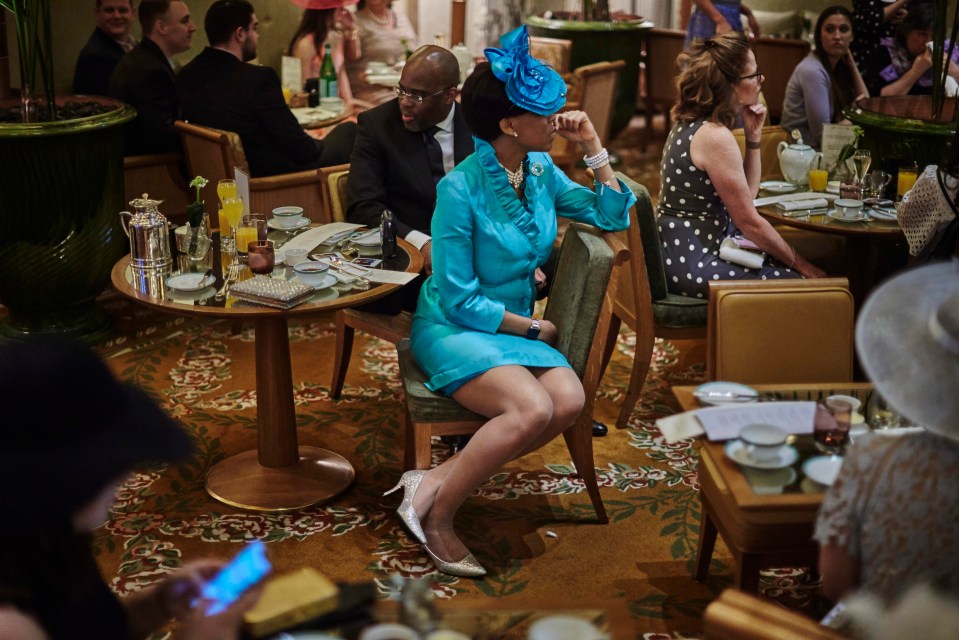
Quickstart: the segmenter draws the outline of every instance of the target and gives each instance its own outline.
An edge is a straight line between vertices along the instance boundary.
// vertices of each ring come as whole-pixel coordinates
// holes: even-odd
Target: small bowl
[[[836,211],[845,218],[855,218],[860,214],[864,206],[862,200],[852,199],[837,199],[834,204]]]
[[[303,248],[289,248],[285,250],[281,250],[283,260],[288,266],[293,267],[304,262],[308,261],[309,249]]]
[[[321,261],[305,261],[292,266],[297,278],[306,284],[314,287],[324,281],[323,276],[330,266],[326,263]]]
[[[283,206],[272,210],[273,217],[279,226],[285,228],[291,228],[297,226],[302,218],[304,213],[303,207],[295,206]]]

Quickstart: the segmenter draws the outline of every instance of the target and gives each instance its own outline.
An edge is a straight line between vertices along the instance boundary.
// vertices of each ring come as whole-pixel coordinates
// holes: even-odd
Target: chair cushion
[[[653,316],[655,324],[659,326],[674,328],[688,328],[706,326],[708,314],[708,305],[707,300],[669,293],[663,298],[653,302]]]
[[[473,420],[485,420],[480,416],[468,410],[451,398],[430,391],[425,385],[427,378],[420,368],[416,364],[411,351],[409,339],[403,339],[397,345],[399,368],[406,396],[407,409],[410,415],[414,417],[414,422],[455,422]]]
[[[235,166],[239,168],[246,173],[249,174],[248,162],[245,153],[240,136],[235,132],[227,130],[217,129],[213,127],[206,127],[209,129],[225,135],[233,151]]]

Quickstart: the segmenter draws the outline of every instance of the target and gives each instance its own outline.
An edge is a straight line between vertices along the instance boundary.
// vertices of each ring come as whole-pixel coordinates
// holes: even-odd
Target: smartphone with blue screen
[[[271,565],[266,556],[264,544],[257,540],[249,544],[239,553],[208,582],[202,587],[201,592],[202,597],[212,602],[207,609],[206,615],[215,615],[224,611],[248,589],[259,581],[271,571]]]

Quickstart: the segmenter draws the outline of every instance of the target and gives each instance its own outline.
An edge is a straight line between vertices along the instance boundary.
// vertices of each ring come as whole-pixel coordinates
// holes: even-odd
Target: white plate
[[[840,222],[847,223],[867,221],[869,218],[866,214],[861,211],[856,217],[850,218],[845,217],[838,213],[835,209],[831,209],[826,214],[828,217]]]
[[[780,469],[790,466],[798,460],[799,454],[797,450],[789,444],[782,447],[778,456],[774,459],[766,461],[756,461],[749,457],[744,444],[741,440],[735,439],[730,441],[725,445],[724,450],[727,456],[734,461],[743,466],[758,469]]]
[[[843,458],[839,456],[816,456],[805,461],[802,466],[803,471],[806,477],[823,486],[831,486],[837,477],[843,462]]]
[[[381,245],[381,238],[379,230],[374,230],[364,235],[358,237],[350,241],[351,243],[361,247],[373,247]]]
[[[871,218],[882,221],[887,221],[894,222],[898,220],[897,214],[895,210],[890,211],[890,210],[871,208],[867,210],[867,215]]]
[[[329,288],[329,287],[338,282],[337,278],[331,274],[327,273],[323,273],[320,282],[317,284],[313,285],[314,289],[318,291]]]
[[[840,181],[828,181],[826,189],[827,193],[836,194],[837,196],[840,192]]]
[[[791,467],[776,469],[760,469],[744,468],[743,473],[755,493],[763,495],[782,494],[784,488],[794,483],[798,476],[795,470]]]
[[[699,385],[694,391],[694,395],[703,405],[720,405],[734,403],[748,403],[759,397],[759,392],[751,387],[737,383],[717,381]],[[732,396],[725,399],[724,394]],[[739,396],[745,396],[751,397],[744,398]]]
[[[772,180],[770,181],[766,181],[760,182],[760,187],[761,189],[775,193],[789,193],[797,190],[798,186],[785,181],[776,181]]]
[[[166,280],[166,284],[172,289],[183,292],[195,292],[209,286],[215,282],[215,278],[212,274],[204,276],[198,273],[187,273],[171,276]]]
[[[282,231],[292,231],[301,229],[311,224],[311,220],[303,216],[296,225],[290,226],[281,226],[275,218],[271,218],[266,222],[271,229]]]

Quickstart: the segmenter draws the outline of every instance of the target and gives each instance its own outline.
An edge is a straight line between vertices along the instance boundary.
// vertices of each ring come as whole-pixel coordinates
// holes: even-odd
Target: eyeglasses
[[[448,87],[428,95],[424,95],[417,93],[412,93],[403,89],[399,84],[393,88],[393,91],[398,98],[407,98],[421,105],[426,100],[441,94],[451,89],[453,87]]]
[[[764,73],[758,70],[753,74],[747,75],[739,77],[739,81],[755,78],[764,78]]]

